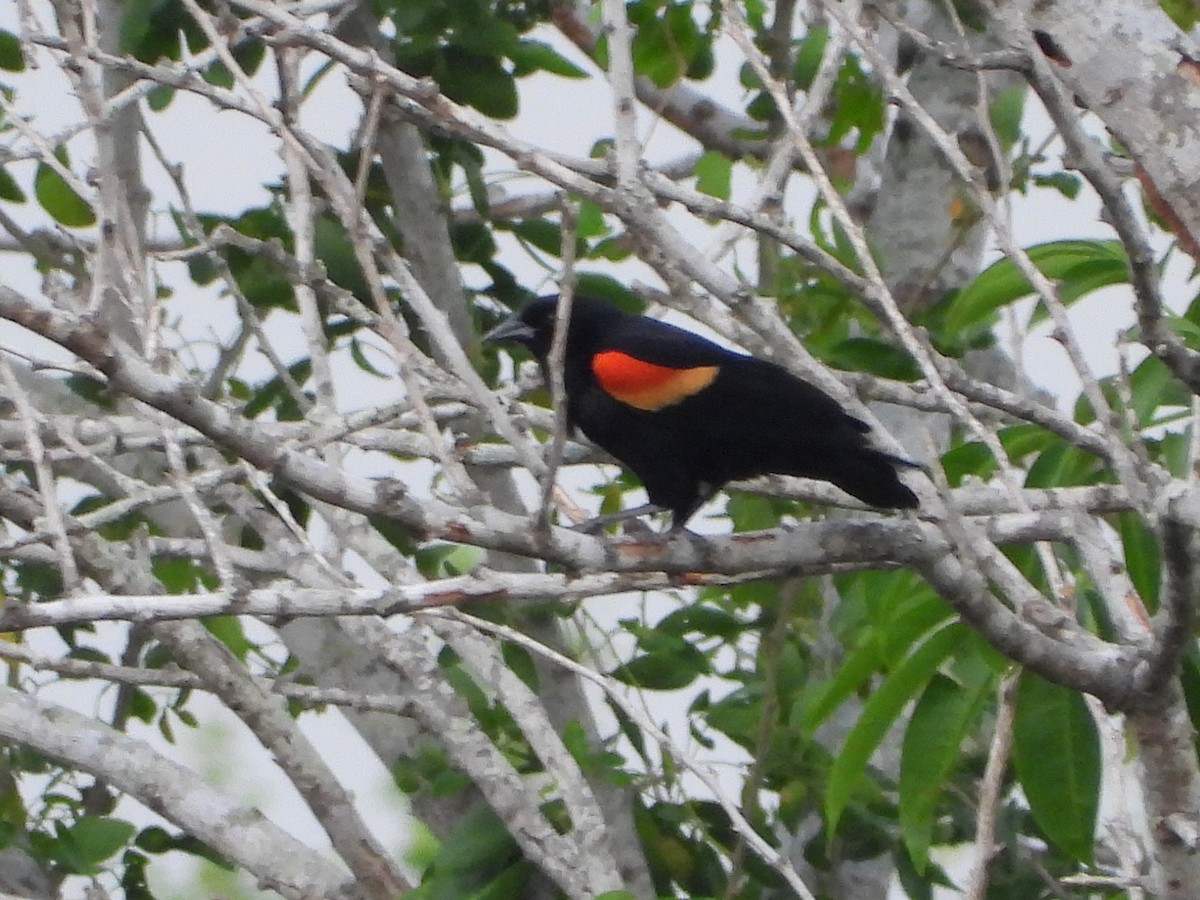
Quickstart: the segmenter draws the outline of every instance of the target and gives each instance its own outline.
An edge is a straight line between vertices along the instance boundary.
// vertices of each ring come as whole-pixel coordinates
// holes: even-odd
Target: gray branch
[[[157,754],[150,746],[70,709],[0,686],[0,738],[30,748],[64,764],[104,779],[252,873],[263,885],[297,900],[357,896],[356,891],[346,874],[267,820],[257,809],[243,806],[206,784],[194,772]]]

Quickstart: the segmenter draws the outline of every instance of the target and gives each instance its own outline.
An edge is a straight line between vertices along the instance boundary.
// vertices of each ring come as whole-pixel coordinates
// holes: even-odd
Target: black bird
[[[915,464],[867,445],[868,424],[847,414],[832,397],[773,363],[730,351],[693,333],[655,319],[629,314],[600,299],[577,295],[571,307],[563,371],[568,422],[626,466],[641,480],[652,504],[672,511],[674,528],[681,528],[695,511],[729,481],[774,473],[827,480],[871,507],[917,508],[918,498],[897,476],[896,468]],[[523,345],[535,355],[546,374],[558,302],[557,294],[535,299],[484,337],[488,341]]]

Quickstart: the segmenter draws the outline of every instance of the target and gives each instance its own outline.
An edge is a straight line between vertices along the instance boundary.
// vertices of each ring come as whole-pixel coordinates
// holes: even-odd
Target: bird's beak
[[[504,343],[514,343],[529,345],[536,336],[535,330],[515,315],[506,320],[483,336],[483,342]]]

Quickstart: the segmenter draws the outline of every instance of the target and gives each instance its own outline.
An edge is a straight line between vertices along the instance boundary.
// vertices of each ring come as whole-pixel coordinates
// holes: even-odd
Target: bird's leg
[[[580,531],[586,533],[594,533],[610,525],[647,515],[664,512],[665,508],[651,503],[647,503],[640,506],[605,515],[598,516],[573,526],[572,530]]]

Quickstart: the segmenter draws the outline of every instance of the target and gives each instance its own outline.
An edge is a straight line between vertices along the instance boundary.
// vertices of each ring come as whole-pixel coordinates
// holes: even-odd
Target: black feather
[[[845,412],[833,398],[775,364],[733,352],[689,331],[649,318],[627,314],[602,300],[580,295],[573,302],[567,342],[564,376],[569,422],[629,468],[642,482],[652,503],[670,509],[678,528],[726,482],[768,474],[796,475],[829,481],[868,505],[889,508],[916,508],[917,497],[897,476],[896,468],[913,464],[872,447],[867,442],[868,425]],[[718,374],[706,386],[671,404],[647,411],[620,401],[603,388],[593,372],[592,359],[599,352],[615,350],[655,365],[679,369],[715,366]],[[489,335],[487,339],[524,344],[545,365],[553,333],[557,296],[537,298]]]

